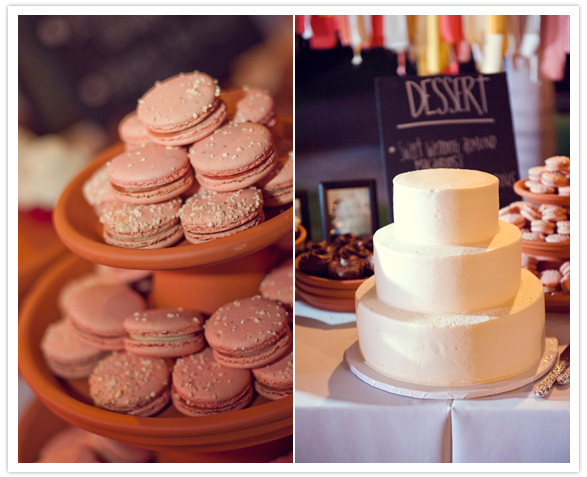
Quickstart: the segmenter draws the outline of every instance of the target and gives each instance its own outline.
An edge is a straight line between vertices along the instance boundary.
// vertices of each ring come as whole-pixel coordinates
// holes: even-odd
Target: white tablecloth
[[[504,394],[469,400],[423,400],[386,393],[362,382],[351,373],[344,358],[344,352],[357,338],[355,322],[334,325],[301,315],[297,306],[295,333],[296,376],[295,387],[295,459],[300,463],[337,462],[406,462],[421,463],[438,462],[499,463],[522,462],[570,462],[570,386],[556,387],[547,399],[535,398],[532,385]],[[569,343],[569,314],[547,314],[547,336],[557,336],[560,349]],[[313,315],[305,308],[306,315]]]

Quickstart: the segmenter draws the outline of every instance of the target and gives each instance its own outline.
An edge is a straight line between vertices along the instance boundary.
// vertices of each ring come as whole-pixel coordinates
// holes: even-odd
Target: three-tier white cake
[[[394,178],[394,223],[378,230],[374,236],[374,275],[356,291],[356,313],[360,348],[367,364],[381,374],[407,382],[444,386],[475,384],[502,380],[522,372],[537,364],[543,352],[545,315],[543,288],[538,278],[521,267],[521,233],[517,227],[499,220],[498,179],[493,175],[478,171],[454,169],[431,169],[400,174]]]

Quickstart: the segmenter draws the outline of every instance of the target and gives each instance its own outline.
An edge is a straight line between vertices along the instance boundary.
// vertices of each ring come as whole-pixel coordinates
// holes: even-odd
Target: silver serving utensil
[[[536,396],[541,397],[545,397],[554,384],[557,380],[557,377],[563,373],[570,363],[570,346],[567,346],[560,355],[558,363],[555,366],[550,372],[547,377],[540,382],[535,390]]]
[[[569,383],[570,381],[570,363],[569,365],[564,372],[558,376],[556,382],[560,385],[564,385]]]

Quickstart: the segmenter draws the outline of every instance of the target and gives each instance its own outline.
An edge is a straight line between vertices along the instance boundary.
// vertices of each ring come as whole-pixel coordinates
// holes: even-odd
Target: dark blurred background
[[[363,179],[376,179],[379,206],[380,227],[387,224],[387,193],[380,147],[374,84],[375,77],[397,75],[398,55],[380,46],[361,50],[362,64],[352,65],[353,51],[351,47],[342,45],[339,39],[331,49],[312,49],[309,41],[296,34],[295,43],[296,117],[296,190],[305,190],[308,195],[312,239],[321,238],[318,182]],[[514,127],[517,146],[520,177],[527,177],[527,167],[554,154],[569,155],[569,77],[570,59],[568,55],[565,78],[558,82],[543,80],[538,83],[532,82],[526,68],[514,68],[506,63]],[[460,73],[475,71],[475,62],[458,64]],[[408,75],[417,75],[416,64],[408,59],[405,68]],[[539,110],[542,116],[539,121],[535,116]],[[539,134],[543,143],[535,144]],[[532,103],[530,112],[527,103]]]

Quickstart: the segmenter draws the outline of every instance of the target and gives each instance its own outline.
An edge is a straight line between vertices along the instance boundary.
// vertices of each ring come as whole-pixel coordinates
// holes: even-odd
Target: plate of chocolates
[[[336,236],[331,242],[319,241],[310,241],[305,244],[304,251],[296,258],[296,273],[295,277],[296,291],[301,298],[309,304],[318,308],[331,311],[350,312],[354,311],[354,303],[356,289],[369,277],[373,274],[373,248],[372,235],[365,235],[345,234]]]

